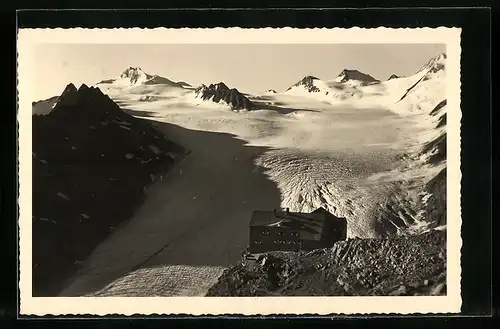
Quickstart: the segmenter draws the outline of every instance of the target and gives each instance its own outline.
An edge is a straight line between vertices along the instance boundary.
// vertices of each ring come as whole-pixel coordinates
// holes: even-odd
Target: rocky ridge
[[[32,116],[32,168],[33,208],[32,212],[33,258],[33,296],[55,296],[66,280],[90,254],[92,250],[118,226],[129,218],[142,200],[145,190],[160,174],[170,169],[184,155],[184,150],[169,140],[146,120],[136,118],[122,111],[111,99],[96,88],[83,85],[78,89],[70,83],[65,89],[49,114]]]
[[[295,84],[287,89],[287,91],[291,90],[294,87],[298,87],[303,86],[307,91],[312,92],[320,92],[321,90],[317,87],[314,84],[314,80],[320,80],[316,77],[312,76],[307,76],[305,77]]]
[[[195,92],[196,97],[199,98],[217,103],[223,102],[230,106],[234,110],[251,110],[255,107],[253,103],[245,96],[236,89],[234,88],[231,89],[222,82],[215,84],[211,84],[207,86],[203,84],[196,89]]]

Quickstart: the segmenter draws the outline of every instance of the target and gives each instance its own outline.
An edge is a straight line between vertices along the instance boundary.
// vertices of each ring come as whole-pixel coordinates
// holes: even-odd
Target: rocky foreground
[[[433,230],[420,235],[399,237],[388,239],[354,239],[338,242],[330,249],[320,249],[310,252],[273,252],[261,255],[257,261],[246,260],[226,270],[217,283],[209,289],[207,296],[329,296],[410,295],[446,295],[446,231]]]

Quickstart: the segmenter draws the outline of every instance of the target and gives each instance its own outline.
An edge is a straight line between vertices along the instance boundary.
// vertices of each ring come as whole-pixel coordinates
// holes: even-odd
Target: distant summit
[[[74,84],[70,83],[65,88],[61,95],[59,96],[57,101],[54,106],[54,109],[59,106],[66,105],[72,105],[76,103],[78,95],[78,91]],[[87,87],[86,85],[82,85],[83,88],[83,86]]]
[[[152,75],[145,72],[139,67],[129,67],[121,73],[118,79],[113,79],[103,80],[97,84],[109,84],[132,85],[150,85],[159,84],[182,88],[181,84],[174,82],[166,78],[156,75]]]
[[[425,70],[429,73],[436,73],[440,71],[444,70],[447,57],[446,53],[441,53],[436,56],[430,59],[428,63],[423,66],[417,73]]]
[[[400,76],[393,74],[386,80],[389,80],[401,78]]]
[[[319,80],[317,77],[308,75],[295,84],[288,88],[287,91],[291,90],[292,88],[297,87],[303,86],[303,88],[309,92],[320,92],[320,89],[315,86],[314,84],[314,80]]]
[[[233,109],[239,110],[244,109],[250,110],[254,108],[254,104],[247,98],[235,88],[230,89],[222,82],[215,84],[210,84],[207,88],[207,86],[203,84],[196,89],[195,92],[196,97],[205,100],[210,100],[216,103],[218,103],[222,101],[229,105]]]
[[[176,82],[176,83],[183,87],[193,87],[188,83],[183,81],[180,81]]]
[[[272,89],[270,89],[265,92],[275,94],[277,93],[276,90]]]
[[[339,74],[335,80],[335,81],[340,82],[346,82],[350,80],[355,80],[367,83],[375,82],[379,82],[380,81],[367,74],[361,72],[357,70],[345,69],[339,73]]]
[[[120,76],[121,79],[127,79],[129,80],[131,84],[139,84],[144,83],[151,79],[153,77],[152,76],[146,73],[139,67],[136,68],[130,67],[124,71]]]

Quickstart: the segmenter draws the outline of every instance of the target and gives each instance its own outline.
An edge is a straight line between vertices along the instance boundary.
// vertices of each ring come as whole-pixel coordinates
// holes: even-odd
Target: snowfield
[[[99,88],[129,113],[149,119],[173,141],[191,150],[190,155],[149,189],[145,202],[132,219],[116,231],[96,249],[61,294],[65,296],[203,296],[216,281],[226,267],[238,261],[248,242],[248,224],[252,211],[288,207],[293,211],[311,211],[321,206],[348,220],[348,237],[383,237],[409,227],[422,226],[419,215],[414,210],[416,202],[423,197],[422,186],[446,165],[430,166],[415,154],[425,144],[438,136],[447,128],[435,129],[439,115],[431,116],[430,112],[445,99],[444,71],[433,72],[428,67],[412,76],[366,85],[361,83],[313,80],[319,92],[308,92],[299,85],[281,93],[267,93],[247,96],[258,109],[250,111],[233,111],[226,105],[196,98],[193,89],[161,84],[97,84]],[[447,111],[445,105],[439,112]]]

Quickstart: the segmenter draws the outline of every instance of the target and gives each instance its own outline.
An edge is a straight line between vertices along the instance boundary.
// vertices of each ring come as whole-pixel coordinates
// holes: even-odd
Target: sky
[[[402,75],[411,75],[428,62],[430,58],[446,51],[446,44],[266,44],[87,44],[37,44],[34,54],[34,62],[35,101],[59,95],[67,84],[74,83],[77,87],[83,83],[93,85],[102,80],[116,78],[128,67],[141,67],[146,73],[159,75],[175,81],[184,81],[194,86],[222,81],[231,88],[236,88],[245,93],[259,93],[271,89],[283,91],[307,75],[312,75],[324,80],[333,79],[344,69],[355,69],[381,80],[387,79],[391,74]]]

